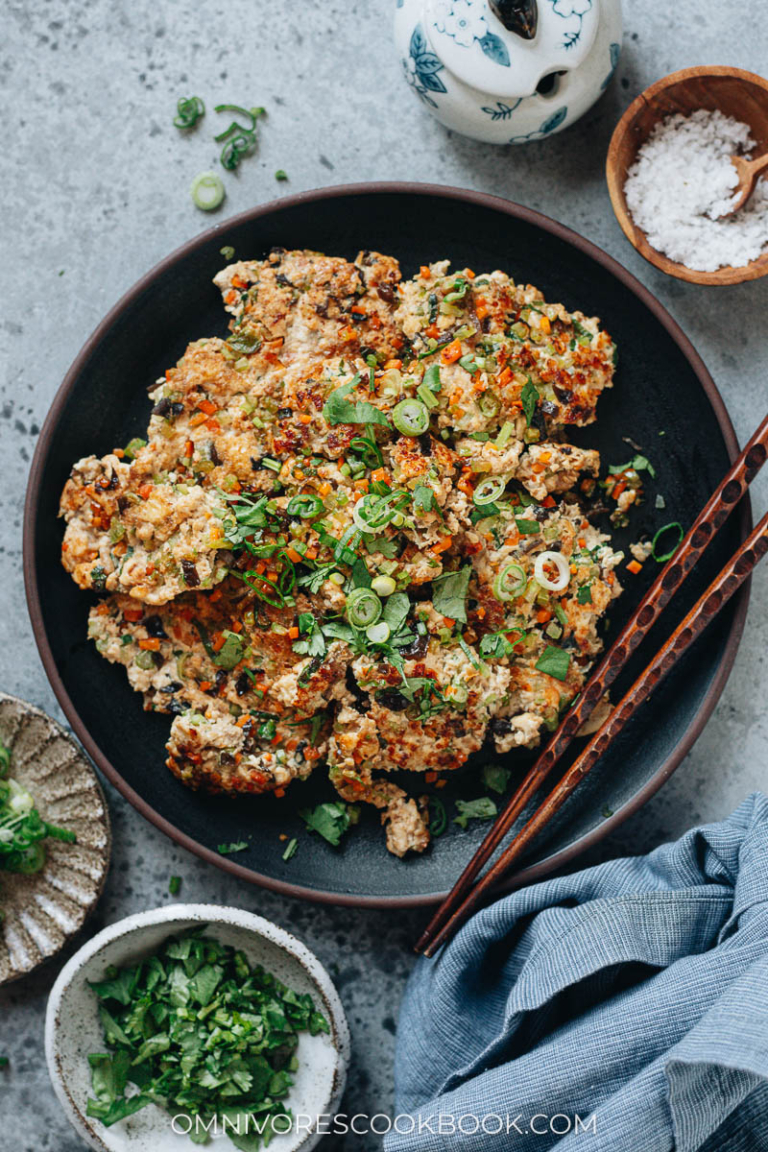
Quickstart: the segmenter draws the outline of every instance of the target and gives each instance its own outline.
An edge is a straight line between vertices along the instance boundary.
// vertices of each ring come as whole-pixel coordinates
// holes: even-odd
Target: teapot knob
[[[533,40],[536,34],[538,19],[538,9],[537,0],[489,0],[491,9],[507,30],[516,34],[526,40]]]

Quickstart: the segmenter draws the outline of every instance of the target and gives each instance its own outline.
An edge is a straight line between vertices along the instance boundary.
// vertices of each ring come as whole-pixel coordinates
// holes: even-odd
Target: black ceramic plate
[[[623,437],[640,444],[657,469],[646,503],[633,518],[631,533],[616,533],[620,545],[673,519],[689,524],[726,469],[737,448],[732,426],[711,378],[688,341],[654,298],[616,262],[569,230],[530,210],[481,194],[428,186],[387,184],[328,189],[286,199],[229,220],[190,242],[149,273],[111,312],[85,346],[60,389],[40,437],[29,483],[25,529],[25,573],[32,622],[49,678],[71,725],[103,772],[143,814],[183,845],[232,872],[277,890],[314,899],[359,904],[406,905],[434,901],[451,886],[488,826],[476,821],[466,833],[453,823],[422,857],[400,861],[387,853],[376,814],[369,811],[338,851],[305,831],[297,810],[333,796],[320,771],[306,784],[291,786],[285,799],[213,800],[185,789],[163,766],[168,718],[144,713],[121,668],[109,665],[85,639],[90,596],[78,590],[59,564],[61,525],[56,519],[58,497],[73,462],[83,454],[103,454],[144,430],[148,415],[146,388],[181,355],[190,338],[225,333],[225,316],[211,279],[223,262],[219,248],[231,244],[241,258],[261,257],[273,246],[306,247],[352,258],[363,247],[395,255],[408,276],[421,264],[444,257],[479,271],[499,268],[542,289],[548,299],[599,316],[619,345],[620,359],[615,388],[600,400],[598,424],[575,433],[579,443],[599,447],[605,463],[624,461],[634,453]],[[702,729],[724,685],[736,651],[746,608],[744,595],[710,629],[641,712],[568,805],[530,859],[528,876],[538,876],[577,854],[643,803],[673,771]],[[740,541],[749,512],[726,528],[655,636],[659,641]],[[477,766],[489,758],[479,756],[439,793],[450,814],[454,798],[481,795]],[[633,608],[654,574],[652,561],[639,577],[625,576],[626,593],[612,612],[614,629]],[[217,845],[245,838],[251,846],[236,856],[220,857]],[[286,864],[281,833],[300,838],[298,853]],[[530,760],[525,753],[506,758],[516,778]],[[666,510],[655,509],[655,494],[663,494]],[[644,649],[628,674],[640,670]]]

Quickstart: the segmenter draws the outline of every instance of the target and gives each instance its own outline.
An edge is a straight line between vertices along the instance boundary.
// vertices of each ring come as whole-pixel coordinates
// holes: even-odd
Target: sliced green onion
[[[680,545],[684,537],[685,533],[682,525],[678,522],[672,522],[661,527],[656,533],[652,541],[652,549],[651,554],[658,563],[664,563],[673,557]],[[672,549],[663,555],[657,555],[656,548],[657,542],[664,532],[675,529],[678,533],[678,539]]]
[[[294,497],[289,501],[286,510],[289,516],[305,519],[310,519],[318,515],[323,512],[325,507],[323,501],[317,496],[310,494],[302,494]]]
[[[429,825],[429,832],[434,837],[442,835],[446,829],[447,823],[447,816],[445,807],[442,801],[434,796],[429,797],[429,805],[434,811],[434,815]]]
[[[497,447],[504,447],[514,432],[515,426],[513,422],[508,421],[503,424],[495,443]]]
[[[213,211],[221,205],[225,198],[225,190],[223,182],[215,173],[209,171],[198,174],[193,181],[190,190],[193,201],[198,208],[204,211]]]
[[[369,438],[365,437],[355,437],[350,442],[350,448],[360,453],[364,464],[370,468],[379,468],[383,467],[383,457],[380,448],[373,437]],[[343,473],[345,467],[349,470],[349,465],[342,465],[341,470]]]
[[[490,419],[498,413],[500,406],[500,402],[497,396],[492,392],[488,391],[481,394],[478,401],[478,405],[482,414]]]
[[[395,428],[405,436],[418,436],[427,431],[429,424],[429,413],[426,405],[418,399],[406,399],[397,404],[393,411],[392,417]]]
[[[386,575],[382,575],[374,578],[371,585],[373,591],[381,597],[385,597],[389,596],[395,592],[397,587],[396,582],[391,576]]]
[[[382,602],[372,589],[358,588],[352,591],[347,598],[346,611],[350,623],[354,626],[360,628],[367,628],[378,620],[382,611]]]
[[[266,468],[278,472],[281,470],[281,463],[270,457],[263,457],[261,461],[261,465]]]
[[[440,375],[440,368],[439,364],[432,364],[426,370],[421,383],[426,386],[433,392],[439,392],[441,388]]]
[[[479,484],[475,490],[473,496],[473,501],[476,506],[483,506],[494,502],[504,493],[506,486],[506,480],[502,477],[488,477]]]
[[[196,123],[205,113],[205,105],[201,98],[195,96],[187,98],[181,97],[177,103],[177,114],[172,123],[179,129],[191,129]]]
[[[423,383],[417,388],[417,396],[425,406],[429,409],[436,407],[439,402],[435,394],[429,386]]]
[[[503,602],[511,600],[521,594],[525,589],[527,581],[526,575],[522,567],[515,563],[510,563],[496,576],[493,586],[493,592],[496,598]]]
[[[288,176],[285,170],[281,169],[277,169],[275,173],[275,179],[278,181],[288,181]]]
[[[341,572],[336,571],[331,573],[328,578],[331,582],[338,586],[342,586],[345,582],[345,578]]]
[[[391,632],[390,626],[384,621],[380,621],[370,625],[366,628],[366,637],[372,643],[384,643],[389,639]]]
[[[554,611],[557,618],[562,626],[565,627],[568,625],[568,617],[561,605],[556,603],[554,606]]]

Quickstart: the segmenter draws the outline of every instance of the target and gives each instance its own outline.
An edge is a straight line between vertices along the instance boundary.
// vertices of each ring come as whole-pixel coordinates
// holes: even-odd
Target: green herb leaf
[[[537,534],[540,530],[540,525],[537,520],[521,519],[516,518],[515,522],[518,530],[522,535],[529,534]]]
[[[506,790],[511,774],[511,770],[500,764],[486,764],[483,768],[482,776],[484,785],[489,789],[499,794],[503,794]]]
[[[592,603],[592,593],[591,582],[580,586],[577,591],[577,602],[583,605]]]
[[[521,392],[521,400],[526,421],[527,426],[531,426],[539,399],[539,392],[529,376]]]
[[[329,802],[318,805],[315,809],[303,809],[298,813],[310,830],[316,832],[333,846],[338,846],[344,833],[348,830],[353,822],[349,810],[350,806],[341,802]]]
[[[352,379],[332,392],[323,408],[323,416],[329,425],[334,426],[342,423],[357,424],[375,424],[388,425],[387,417],[382,411],[367,401],[354,402],[347,399],[350,392],[357,387],[360,381],[360,376],[358,372]]]
[[[247,841],[236,841],[238,842],[225,843],[218,845],[217,851],[222,855],[226,855],[240,852],[246,850],[249,846]]]
[[[470,819],[492,819],[498,814],[496,803],[488,797],[482,797],[478,799],[467,801],[457,800],[456,805],[459,815],[454,817],[453,822],[466,829]]]
[[[472,570],[471,565],[467,565],[457,571],[444,574],[433,580],[433,604],[436,611],[442,615],[463,623],[467,622],[466,599]]]
[[[536,669],[560,681],[564,681],[567,675],[571,659],[570,653],[562,649],[552,646],[548,646],[535,665]]]

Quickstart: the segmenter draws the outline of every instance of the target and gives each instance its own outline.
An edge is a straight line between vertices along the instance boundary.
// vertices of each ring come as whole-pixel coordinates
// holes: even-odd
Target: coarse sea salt
[[[768,246],[768,183],[761,178],[746,206],[732,217],[717,220],[734,202],[738,176],[729,158],[735,154],[747,154],[755,146],[748,126],[718,111],[698,110],[688,116],[676,113],[657,124],[629,170],[624,188],[627,205],[635,223],[644,231],[651,247],[693,270],[712,272],[723,266],[741,267],[759,256]]]

